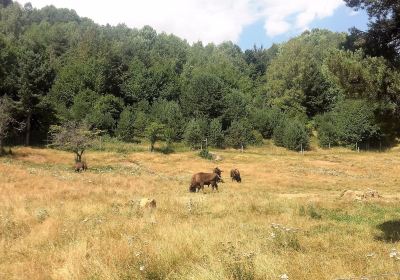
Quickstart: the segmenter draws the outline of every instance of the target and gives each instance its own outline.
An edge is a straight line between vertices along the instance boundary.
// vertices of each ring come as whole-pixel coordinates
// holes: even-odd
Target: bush
[[[335,146],[339,144],[339,137],[337,129],[337,125],[335,123],[335,118],[333,118],[333,114],[332,114],[326,113],[328,114],[321,115],[316,118],[316,128],[317,126],[319,145],[322,147],[326,147]]]
[[[253,128],[252,127],[247,119],[243,119],[238,121],[233,121],[227,132],[227,136],[225,140],[227,145],[232,147],[235,148],[239,148],[248,146],[249,144],[253,144],[254,142]]]
[[[218,148],[222,148],[224,143],[224,133],[222,129],[222,125],[221,121],[217,119],[213,119],[210,124],[210,126],[208,136],[208,142],[210,146]]]
[[[202,122],[196,119],[192,119],[188,124],[185,130],[184,137],[185,141],[192,149],[196,149],[200,148],[202,142],[205,137],[205,136],[202,132],[201,123]]]
[[[135,121],[135,116],[133,111],[129,108],[125,108],[122,112],[119,119],[116,131],[116,134],[118,138],[119,139],[126,142],[134,142],[135,133],[135,129],[134,125]]]
[[[317,117],[317,130],[319,135],[320,145],[325,148],[330,143],[334,145],[354,146],[357,144],[365,143],[380,137],[379,126],[376,124],[374,112],[374,106],[368,102],[361,100],[347,100],[340,103],[331,111],[321,116]]]
[[[263,144],[263,137],[261,133],[257,130],[253,130],[252,133],[252,140],[251,144],[257,146],[259,146]]]
[[[212,160],[212,158],[213,158],[211,153],[209,153],[208,149],[204,149],[199,152],[199,156],[203,158],[208,160]]]
[[[255,130],[256,128],[262,135],[264,139],[272,138],[275,129],[280,123],[283,117],[283,113],[277,108],[271,108],[267,109],[255,110],[251,115],[251,121],[254,126]]]
[[[160,100],[154,103],[151,110],[151,114],[152,118],[156,119],[159,123],[163,124],[168,132],[166,136],[167,141],[171,142],[181,140],[183,133],[184,121],[180,106],[177,102],[173,101]]]
[[[157,141],[162,140],[164,137],[164,127],[163,125],[156,122],[151,122],[147,127],[145,131],[146,138],[149,140],[151,146],[150,147],[150,151],[153,152],[154,150],[154,145],[156,142]]]
[[[302,147],[304,150],[309,148],[309,134],[306,125],[299,120],[295,119],[285,119],[277,127],[274,132],[274,141],[275,145],[287,148],[296,151],[300,151]]]

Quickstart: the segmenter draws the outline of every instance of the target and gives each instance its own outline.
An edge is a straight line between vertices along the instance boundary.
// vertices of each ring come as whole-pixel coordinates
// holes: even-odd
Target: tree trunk
[[[154,144],[155,143],[151,142],[151,147],[150,151],[153,152],[154,150]]]
[[[84,150],[80,151],[82,152],[77,151],[79,152],[76,152],[76,162],[82,162],[82,156],[84,152]]]
[[[33,113],[29,112],[27,117],[26,124],[26,131],[25,146],[29,146],[30,144],[31,127],[31,122],[32,114]]]

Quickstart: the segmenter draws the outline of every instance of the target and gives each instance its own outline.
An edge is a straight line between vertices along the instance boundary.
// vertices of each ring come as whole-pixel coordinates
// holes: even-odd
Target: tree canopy
[[[345,145],[357,141],[372,143],[378,138],[394,139],[400,134],[399,7],[396,1],[345,0],[354,9],[366,9],[370,16],[369,31],[363,32],[354,30],[349,33],[339,33],[318,29],[307,31],[289,41],[266,48],[257,47],[244,51],[230,41],[218,45],[199,42],[192,44],[176,36],[156,32],[150,25],[140,29],[130,28],[122,24],[115,26],[101,26],[69,9],[58,9],[52,6],[37,9],[28,4],[24,6],[12,1],[0,1],[0,97],[7,95],[12,103],[12,119],[25,125],[23,130],[7,135],[7,141],[16,144],[46,144],[51,125],[62,127],[69,123],[85,124],[88,131],[97,130],[126,142],[136,142],[147,138],[153,149],[155,142],[162,139],[169,143],[183,141],[193,148],[200,148],[206,138],[211,146],[240,148],[261,142],[259,138],[273,139],[279,145],[295,150],[308,147],[311,133],[317,131],[322,145]],[[351,127],[345,121],[350,118],[356,118],[359,127]]]

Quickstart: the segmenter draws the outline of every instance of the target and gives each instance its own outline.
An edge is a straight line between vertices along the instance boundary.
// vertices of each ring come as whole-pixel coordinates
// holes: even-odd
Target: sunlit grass
[[[76,174],[73,170],[73,154],[47,149],[15,148],[12,155],[0,159],[0,279],[261,279],[277,279],[285,273],[291,279],[331,279],[399,271],[399,262],[389,256],[392,248],[398,248],[399,232],[398,176],[400,167],[397,149],[386,153],[358,153],[344,149],[324,150],[315,149],[303,155],[278,148],[268,143],[261,147],[252,148],[243,152],[229,149],[212,151],[222,156],[221,163],[200,158],[197,153],[178,145],[175,149],[179,151],[168,155],[148,152],[145,145],[128,144],[124,148],[115,143],[105,151],[88,151],[86,155],[89,171]],[[222,168],[225,181],[216,193],[206,186],[206,194],[187,192],[192,173],[211,170],[216,166]],[[376,190],[384,197],[376,200],[358,202],[341,199],[340,194],[347,189],[366,191],[369,187]],[[158,210],[151,212],[138,208],[138,200],[143,197],[156,198]],[[239,168],[243,180],[241,184],[230,182],[229,173],[231,168]]]

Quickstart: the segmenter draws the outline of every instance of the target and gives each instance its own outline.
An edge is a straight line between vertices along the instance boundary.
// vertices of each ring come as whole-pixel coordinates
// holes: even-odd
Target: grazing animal
[[[85,171],[87,170],[87,166],[86,162],[78,162],[76,163],[75,164],[75,172]]]
[[[240,173],[238,169],[232,169],[230,173],[230,175],[233,182],[234,180],[238,182],[239,183],[241,182],[241,178]]]
[[[217,183],[220,182],[224,182],[222,179],[221,175],[222,171],[218,167],[213,170],[213,173],[202,173],[204,172],[197,173],[192,176],[191,183],[189,189],[190,192],[196,192],[202,189],[204,193],[204,185],[211,186],[214,191],[215,188],[218,192],[218,187]]]

